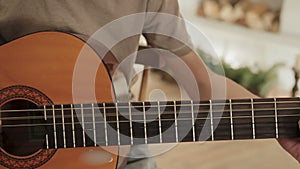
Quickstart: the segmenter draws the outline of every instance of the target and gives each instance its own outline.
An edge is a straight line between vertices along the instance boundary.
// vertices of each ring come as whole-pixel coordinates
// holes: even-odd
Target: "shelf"
[[[200,16],[194,15],[184,15],[186,20],[187,20],[197,27],[198,29],[204,33],[215,36],[220,36],[227,39],[233,39],[243,41],[256,41],[257,43],[268,44],[276,44],[283,45],[291,47],[298,48],[300,47],[300,36],[294,36],[286,34],[278,33],[273,33],[256,30],[251,29],[241,26],[228,23],[221,21],[209,19]]]
[[[211,36],[215,37],[219,37],[223,39],[243,41],[255,42],[256,43],[286,46],[296,48],[300,48],[300,35],[291,35],[284,33],[274,33],[257,30],[252,29],[238,25],[217,20],[205,18],[197,15],[196,12],[199,4],[199,0],[188,0],[190,1],[179,0],[179,2],[182,14],[186,20],[190,22],[198,28],[199,30],[208,35],[209,39]]]

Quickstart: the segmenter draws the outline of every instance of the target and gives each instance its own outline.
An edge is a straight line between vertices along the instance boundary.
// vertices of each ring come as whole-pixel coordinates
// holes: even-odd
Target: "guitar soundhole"
[[[3,144],[2,148],[8,153],[12,155],[19,156],[27,156],[32,154],[36,152],[43,147],[46,130],[44,126],[45,124],[43,112],[38,110],[38,107],[33,103],[29,101],[25,100],[14,100],[8,102],[1,106],[2,132],[2,138]]]

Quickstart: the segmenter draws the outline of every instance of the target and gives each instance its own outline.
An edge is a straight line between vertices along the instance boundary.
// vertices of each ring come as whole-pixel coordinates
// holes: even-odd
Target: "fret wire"
[[[159,125],[159,135],[160,143],[162,143],[162,132],[161,119],[160,103],[161,102],[157,101],[158,107],[158,111]]]
[[[75,132],[74,117],[74,113],[73,104],[70,105],[71,109],[71,116],[72,130],[73,145],[74,149],[76,146]]]
[[[275,126],[276,138],[280,137],[279,136],[278,127],[278,117],[277,106],[276,101],[277,101],[275,97],[274,100],[274,105],[275,119]]]
[[[176,114],[177,116],[176,107],[176,101],[173,101],[174,107],[174,113],[175,127],[175,133],[176,143],[178,143],[178,129],[177,118]]]
[[[193,142],[197,141],[196,140],[195,133],[195,124],[194,111],[193,100],[189,101],[191,102],[191,106],[192,120],[192,128],[193,138]]]
[[[255,120],[254,116],[255,118],[254,113],[254,109],[253,100],[251,97],[251,106],[252,120],[252,130],[253,138],[254,140],[256,136],[255,133],[256,135],[255,130]]]
[[[49,143],[48,139],[49,141],[48,134],[46,134],[45,138],[46,136],[46,149],[49,149]]]
[[[118,106],[118,102],[116,102],[115,105],[116,114],[117,126],[117,140],[119,147],[121,145],[120,142],[120,135],[119,120],[119,115]]]
[[[84,125],[85,121],[84,123],[84,117],[83,104],[80,104],[81,108],[81,113],[82,127],[82,133],[83,137],[82,135],[83,139],[83,147],[86,147],[85,132],[85,123]]]
[[[209,101],[210,105],[209,103],[210,109],[210,115],[211,129],[211,138],[213,142],[214,140],[214,133],[213,118],[213,112],[212,107],[213,109],[212,105],[212,101],[210,99]]]
[[[233,119],[232,105],[232,101],[230,98],[229,101],[230,105],[229,103],[230,109],[230,117],[231,131],[231,139],[234,140],[234,134]]]
[[[146,117],[145,106],[145,102],[142,102],[143,106],[143,112],[144,126],[144,130],[145,144],[149,143],[148,142],[147,137],[147,130],[146,126],[147,128],[146,123]]]
[[[104,117],[104,121],[105,135],[105,143],[107,147],[108,145],[108,139],[107,126],[106,111],[106,104],[105,103],[101,104],[103,105],[103,111]]]
[[[45,104],[43,107],[44,111],[44,120],[47,121],[47,112]]]
[[[66,147],[66,139],[65,128],[64,115],[64,111],[62,103],[61,106],[61,113],[62,117],[60,118],[62,118],[62,122],[63,136],[63,145],[65,149]]]
[[[46,106],[45,105],[43,106],[44,112],[44,120],[47,121],[47,115]],[[49,142],[48,138],[48,134],[47,132],[45,136],[46,142],[46,148],[49,149]]]
[[[129,109],[129,116],[130,130],[130,140],[132,146],[133,144],[133,134],[132,119],[132,113],[131,115],[132,111],[131,113],[132,109],[131,104],[129,101],[128,103],[129,107],[128,105]]]
[[[52,110],[53,108],[52,112],[53,120],[53,125],[54,129],[53,127],[54,133],[54,145],[56,150],[57,148],[57,139],[56,128],[55,113],[54,105],[52,105]]]
[[[92,102],[92,113],[93,127],[93,132],[94,146],[97,146],[96,133],[95,117],[95,115],[94,105]]]

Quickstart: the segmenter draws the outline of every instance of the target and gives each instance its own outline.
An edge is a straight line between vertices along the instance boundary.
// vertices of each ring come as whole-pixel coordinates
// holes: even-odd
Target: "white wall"
[[[278,85],[280,89],[290,91],[294,83],[292,68],[295,62],[295,57],[300,54],[300,28],[290,28],[291,22],[293,21],[285,21],[284,24],[288,24],[281,27],[281,33],[276,34],[257,31],[242,27],[222,22],[209,20],[196,15],[196,11],[200,1],[196,0],[178,0],[184,17],[198,28],[199,30],[205,34],[212,43],[218,55],[224,57],[225,60],[234,66],[241,66],[245,65],[255,68],[267,68],[276,63],[281,63],[285,64],[284,68],[280,69],[279,76]],[[300,10],[300,0],[287,0],[290,1],[297,1],[297,4],[293,4],[294,8]],[[288,14],[284,16],[289,16],[293,14]],[[192,38],[198,38],[192,35]],[[297,24],[294,19],[294,24]],[[296,16],[300,17],[300,14]]]
[[[283,4],[282,10],[281,21],[281,28],[280,26],[281,32],[288,34],[292,34],[300,36],[300,20],[299,18],[300,14],[300,9],[299,11],[300,5],[300,0],[285,0]]]

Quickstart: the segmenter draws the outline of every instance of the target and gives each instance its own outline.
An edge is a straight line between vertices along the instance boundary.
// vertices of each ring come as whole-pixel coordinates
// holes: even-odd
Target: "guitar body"
[[[94,51],[86,46],[84,42],[77,38],[68,34],[56,32],[40,32],[23,37],[4,45],[0,46],[0,103],[1,109],[19,107],[24,103],[38,106],[40,105],[57,104],[99,102],[112,102],[113,98],[111,81],[104,64]],[[6,150],[2,148],[0,150],[0,168],[93,168],[116,168],[117,159],[117,155],[106,153],[111,155],[111,159],[101,164],[92,164],[85,160],[85,155],[91,151],[103,152],[104,150],[100,147],[69,148],[65,149],[42,149],[42,145],[33,149],[22,152],[22,148],[26,147],[29,141],[23,140],[17,136],[12,135],[7,138],[10,141],[18,139],[20,147],[14,146],[19,150],[14,151],[13,146]],[[0,122],[1,127],[5,125],[5,119]],[[82,76],[82,80],[74,82],[79,76]],[[95,95],[91,95],[89,91],[94,91]],[[117,151],[117,147],[111,147],[111,149]],[[80,71],[80,65],[84,67]],[[2,141],[5,142],[5,134]],[[1,112],[1,117],[5,116]],[[81,52],[84,48],[84,53]],[[81,61],[82,57],[84,61]],[[4,126],[2,132],[4,131]]]
[[[204,141],[273,138],[299,138],[300,134],[298,126],[300,98],[243,99],[216,101],[178,101],[121,103],[115,104],[112,83],[110,77],[104,64],[97,54],[87,45],[82,41],[74,36],[68,34],[56,32],[41,32],[22,37],[4,45],[0,46],[0,169],[9,168],[15,169],[30,168],[43,168],[47,169],[60,168],[85,169],[112,169],[117,167],[118,157],[118,145],[174,143],[179,141],[186,142],[193,142]],[[159,117],[148,123],[146,119],[153,119],[153,114],[159,113]],[[133,118],[140,119],[141,123],[127,120]],[[178,107],[184,111],[179,116]],[[122,116],[118,110],[124,111]],[[149,107],[150,112],[146,113]]]

